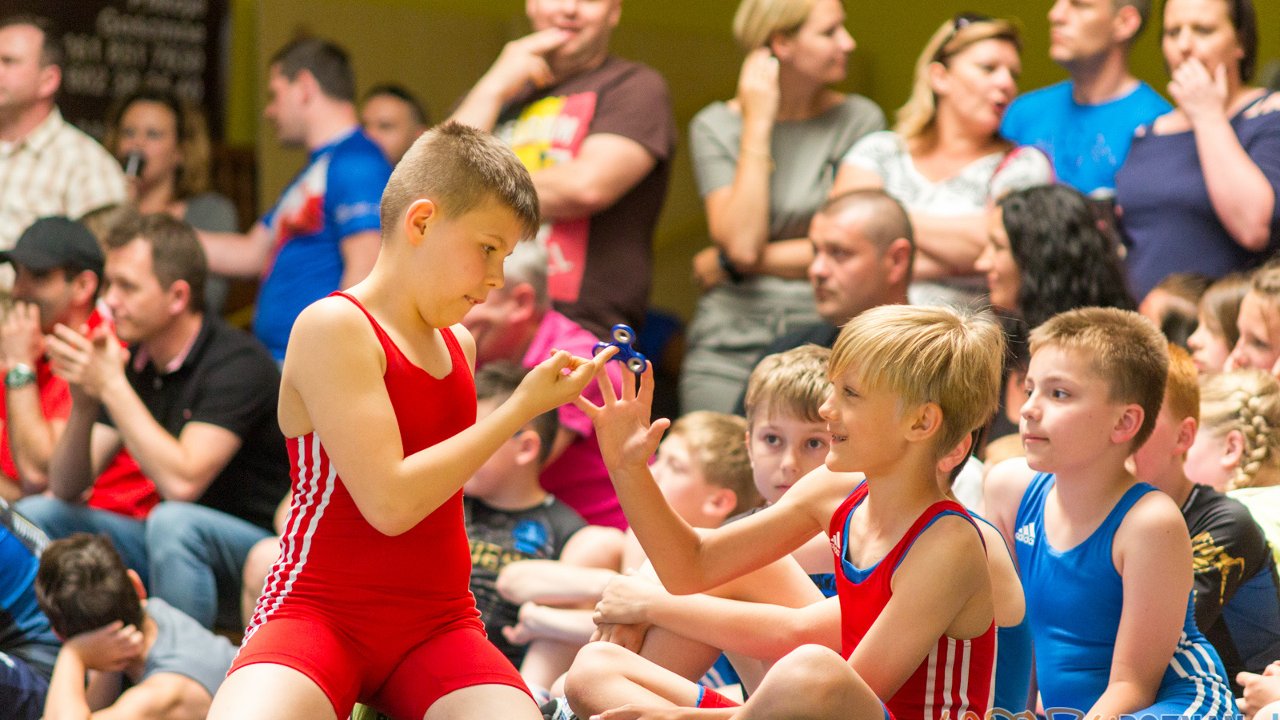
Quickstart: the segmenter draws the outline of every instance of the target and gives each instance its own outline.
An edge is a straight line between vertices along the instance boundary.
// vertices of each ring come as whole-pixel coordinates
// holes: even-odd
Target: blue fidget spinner
[[[642,374],[648,361],[645,356],[635,350],[632,346],[636,334],[627,324],[617,324],[612,327],[612,342],[598,342],[593,349],[593,356],[610,346],[618,347],[619,352],[610,359],[624,362],[627,368],[636,375]]]

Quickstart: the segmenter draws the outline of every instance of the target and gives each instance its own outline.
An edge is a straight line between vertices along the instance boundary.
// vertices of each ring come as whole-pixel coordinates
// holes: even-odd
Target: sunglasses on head
[[[991,16],[979,13],[969,12],[961,12],[954,16],[949,33],[944,41],[940,43],[933,58],[933,62],[944,62],[949,53],[946,49],[960,31],[973,24],[994,21]]]

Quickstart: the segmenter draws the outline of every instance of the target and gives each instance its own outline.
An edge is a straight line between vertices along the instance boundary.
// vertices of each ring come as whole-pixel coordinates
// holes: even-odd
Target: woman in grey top
[[[215,232],[234,232],[239,229],[234,204],[223,195],[210,191],[210,142],[205,119],[198,111],[166,92],[141,91],[125,97],[110,116],[105,141],[106,148],[125,165],[130,200],[141,214],[167,213],[198,229]],[[220,312],[227,292],[227,280],[211,275],[206,284],[206,310],[216,313]]]
[[[694,274],[704,289],[688,333],[689,346],[679,387],[683,412],[704,409],[731,412],[758,357],[779,335],[796,326],[819,321],[805,274],[813,252],[807,236],[809,222],[830,189],[839,160],[859,137],[884,127],[884,116],[876,105],[862,96],[843,94],[829,87],[845,79],[848,59],[856,44],[844,26],[845,16],[840,0],[742,0],[734,19],[734,37],[747,52],[734,99],[705,107],[693,120],[690,132],[696,178],[705,203],[712,245],[694,258]]]

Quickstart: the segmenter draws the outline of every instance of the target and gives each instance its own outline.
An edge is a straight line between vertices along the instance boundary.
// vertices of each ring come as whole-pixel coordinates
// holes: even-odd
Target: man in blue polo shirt
[[[1130,74],[1128,63],[1131,46],[1147,22],[1151,0],[1055,0],[1050,10],[1050,57],[1070,73],[1070,79],[1023,95],[1012,104],[1003,121],[1002,134],[1019,144],[1036,146],[1050,156],[1059,180],[1097,199],[1110,199],[1114,194],[1114,175],[1125,159],[1135,129],[1172,109],[1156,91]]]
[[[379,203],[391,169],[382,152],[360,128],[356,111],[354,74],[346,52],[326,40],[309,38],[293,41],[277,52],[270,63],[268,88],[271,99],[263,114],[274,124],[281,145],[308,148],[310,163],[297,175],[274,206],[247,234],[199,233],[212,272],[241,277],[261,276],[261,283],[254,321],[254,332],[278,361],[282,361],[292,324],[304,307],[335,290],[348,287],[366,277],[380,249]]]

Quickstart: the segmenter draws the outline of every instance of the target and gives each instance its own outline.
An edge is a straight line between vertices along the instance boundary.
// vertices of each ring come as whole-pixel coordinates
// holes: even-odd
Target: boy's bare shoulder
[[[1025,457],[1013,457],[1000,462],[989,468],[983,482],[984,496],[987,500],[987,507],[991,507],[991,499],[1019,501],[1037,472],[1029,467]]]
[[[949,513],[940,516],[925,528],[911,545],[903,564],[910,563],[915,566],[941,567],[980,570],[985,577],[987,563],[983,537],[977,522],[963,516]]]
[[[353,303],[340,297],[325,297],[311,304],[300,313],[291,331],[284,369],[286,377],[296,373],[298,368],[332,364],[346,358],[379,358],[383,352],[370,323],[362,310]]]
[[[1145,538],[1144,543],[1152,540],[1159,533],[1171,533],[1181,536],[1186,535],[1187,528],[1180,509],[1174,501],[1165,493],[1156,490],[1148,492],[1136,501],[1123,518],[1117,532],[1119,536],[1131,535],[1139,539]]]
[[[318,300],[305,307],[294,323],[291,339],[299,337],[299,333],[320,332],[330,332],[335,329],[352,329],[357,323],[369,327],[369,322],[364,313],[356,304],[344,298],[336,296],[329,296]]]

